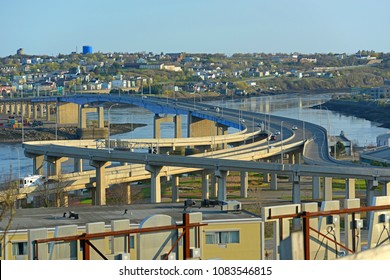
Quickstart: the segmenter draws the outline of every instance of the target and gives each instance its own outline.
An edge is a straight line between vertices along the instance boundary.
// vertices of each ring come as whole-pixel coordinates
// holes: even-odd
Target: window
[[[237,230],[235,231],[228,231],[210,232],[206,232],[206,244],[224,244],[235,243],[239,243],[239,231]]]
[[[134,235],[131,235],[130,238],[130,249],[134,249],[135,247],[135,240]]]
[[[12,252],[13,256],[27,255],[27,242],[13,242],[12,245]]]

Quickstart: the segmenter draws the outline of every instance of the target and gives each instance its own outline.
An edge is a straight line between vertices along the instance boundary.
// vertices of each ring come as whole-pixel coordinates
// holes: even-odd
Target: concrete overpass
[[[276,180],[276,174],[288,174],[292,179],[293,203],[300,203],[300,176],[313,176],[313,198],[320,199],[320,178],[324,178],[322,200],[332,200],[332,194],[331,177],[337,177],[346,178],[346,198],[354,198],[355,194],[354,179],[359,178],[367,179],[371,187],[367,187],[367,198],[369,202],[379,181],[385,181],[384,193],[388,194],[389,190],[390,173],[389,169],[352,166],[347,167],[345,163],[332,159],[329,155],[325,129],[313,124],[292,119],[273,116],[267,127],[268,132],[280,130],[282,139],[270,147],[269,141],[255,141],[255,121],[266,120],[265,114],[249,112],[240,112],[236,110],[224,108],[222,113],[209,105],[175,100],[152,98],[132,98],[113,96],[80,95],[67,97],[60,102],[74,102],[80,104],[103,102],[135,104],[146,108],[156,113],[156,118],[160,118],[159,114],[189,114],[189,129],[193,128],[193,132],[188,132],[189,137],[180,139],[168,140],[159,139],[138,141],[138,145],[146,142],[159,144],[174,147],[187,146],[197,140],[196,146],[211,147],[212,142],[216,141],[221,144],[234,143],[241,143],[237,147],[225,149],[218,151],[204,149],[203,153],[196,156],[181,156],[162,154],[149,154],[132,152],[131,147],[137,146],[137,140],[133,143],[128,151],[117,150],[124,147],[116,142],[112,144],[113,150],[101,149],[82,144],[69,146],[52,143],[24,143],[25,154],[34,158],[34,171],[39,171],[36,162],[45,160],[54,164],[62,158],[69,158],[89,160],[92,166],[96,167],[96,188],[95,204],[105,205],[105,190],[110,183],[117,181],[124,180],[125,175],[115,177],[113,174],[127,174],[127,178],[143,178],[147,176],[151,178],[152,203],[157,203],[161,201],[160,177],[173,175],[181,173],[205,170],[204,174],[210,174],[219,181],[217,193],[218,200],[226,200],[226,177],[229,171],[237,171],[242,172],[241,194],[245,197],[247,186],[245,182],[247,172],[262,172],[273,175],[271,188],[277,189]],[[196,126],[192,123],[205,122],[211,127],[213,122],[223,126],[230,126],[241,129],[241,133],[230,136],[204,136],[196,137]],[[110,162],[117,162],[130,165],[113,170],[106,168]],[[203,190],[202,197],[207,198],[209,194],[207,183],[203,183]],[[272,159],[273,163],[263,162],[257,160],[267,161]],[[291,130],[292,126],[297,126],[298,130]],[[289,163],[285,164],[287,154]],[[34,102],[41,102],[44,100],[38,99]],[[214,130],[202,129],[207,132]],[[82,184],[74,183],[75,187]],[[303,154],[298,151],[303,150]]]

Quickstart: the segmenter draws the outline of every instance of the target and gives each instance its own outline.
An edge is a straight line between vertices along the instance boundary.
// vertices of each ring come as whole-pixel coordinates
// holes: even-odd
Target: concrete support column
[[[79,128],[81,129],[85,129],[87,126],[87,121],[86,110],[85,112],[84,107],[80,106],[79,111]]]
[[[224,125],[220,124],[217,123],[216,126],[216,134],[219,135],[227,135],[228,131],[228,127]],[[226,149],[227,147],[227,143],[222,143],[217,145],[217,149]]]
[[[45,156],[45,160],[47,163],[47,174],[48,176],[53,175],[60,175],[61,173],[61,163],[62,163],[68,159],[64,157],[57,157]]]
[[[104,128],[104,107],[98,107],[98,128]]]
[[[125,200],[124,202],[127,204],[131,204],[132,200],[131,202],[131,184],[127,182],[126,183],[122,183],[121,188],[122,188],[122,192],[124,196]]]
[[[270,173],[265,173],[267,172],[263,173],[263,182],[266,183],[270,183]]]
[[[96,197],[95,195],[96,200],[94,205],[106,205],[106,190],[107,186],[106,177],[105,173],[106,167],[109,163],[105,161],[99,161],[91,160],[89,164],[95,168],[96,168]]]
[[[218,192],[217,199],[220,201],[226,201],[227,195],[226,183],[226,179],[228,174],[228,171],[222,170],[216,170],[215,173],[215,177],[219,178],[218,179]]]
[[[172,178],[172,202],[179,202],[179,191],[180,179],[178,175],[173,175]]]
[[[44,118],[44,104],[43,103],[39,103],[40,118]]]
[[[215,136],[216,134],[216,130],[215,123],[212,121],[205,119],[199,118],[194,116],[190,113],[188,116],[188,137],[194,137],[211,136]]]
[[[27,110],[26,115],[27,118],[31,118],[31,111],[32,107],[31,103],[28,103],[26,106]]]
[[[324,177],[323,195],[323,200],[326,201],[331,201],[332,199],[332,177]]]
[[[51,118],[49,117],[51,117],[50,112],[50,104],[46,103],[46,120],[49,121],[50,121]]]
[[[299,204],[301,203],[300,186],[300,175],[296,173],[295,172],[292,176],[293,185],[292,190],[292,203],[295,204]]]
[[[96,200],[97,196],[97,191],[95,187],[94,187],[90,189],[91,193],[92,201],[92,205],[98,205],[97,202],[97,198]]]
[[[38,109],[37,111],[38,107],[38,106],[37,104],[33,104],[32,107],[32,117],[33,119],[37,119],[38,115]]]
[[[15,104],[14,103],[10,103],[9,106],[9,111],[10,115],[13,115],[15,112]]]
[[[345,189],[346,193],[345,195],[346,199],[354,199],[356,197],[355,190],[355,179],[353,178],[346,178],[345,181]]]
[[[14,105],[14,114],[15,112],[17,116],[18,115],[20,114],[20,104],[17,102],[15,102]]]
[[[74,161],[74,172],[82,172],[83,170],[83,159],[79,159],[75,158]]]
[[[211,175],[211,197],[216,198],[218,194],[218,181],[214,173],[212,177]]]
[[[37,156],[33,156],[33,170],[34,174],[39,175],[44,175],[44,166],[45,156],[43,155],[35,155]]]
[[[25,105],[23,101],[21,101],[19,107],[19,111],[20,115],[26,116],[25,115]]]
[[[277,173],[274,172],[272,173],[271,174],[270,189],[273,190],[277,190]]]
[[[210,197],[209,186],[209,178],[210,176],[208,171],[204,170],[202,172],[202,200],[211,198]]]
[[[160,178],[161,174],[160,173],[162,168],[161,166],[145,165],[145,169],[149,172],[151,173],[151,203],[160,203],[161,201],[161,182]]]
[[[288,154],[288,160],[289,164],[295,164],[296,162],[296,160],[295,153],[292,152]]]
[[[245,198],[247,198],[248,194],[248,172],[242,171],[240,173],[240,181],[241,185],[240,192],[240,197]]]
[[[321,186],[320,182],[320,177],[318,176],[313,176],[312,179],[312,198],[315,199],[319,199],[321,198],[320,193]]]
[[[182,120],[181,115],[175,115],[174,118],[175,132],[174,137],[177,138],[182,138],[182,128],[181,124]]]
[[[384,184],[382,188],[382,195],[385,196],[390,196],[390,182],[384,182]]]

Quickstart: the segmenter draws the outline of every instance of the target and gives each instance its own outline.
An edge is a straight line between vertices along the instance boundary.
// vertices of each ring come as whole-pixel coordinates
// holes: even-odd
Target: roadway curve
[[[106,102],[132,104],[146,108],[158,114],[185,114],[190,113],[198,117],[212,120],[238,129],[242,132],[227,137],[237,137],[237,135],[246,135],[237,142],[241,144],[232,148],[200,154],[189,157],[160,155],[114,150],[110,153],[105,149],[97,149],[96,146],[87,148],[81,141],[66,141],[71,147],[64,145],[59,142],[27,142],[23,144],[26,156],[43,154],[51,156],[60,156],[86,159],[100,161],[126,162],[132,164],[124,167],[108,168],[106,172],[112,183],[137,180],[150,178],[150,173],[145,170],[145,165],[165,166],[163,171],[168,175],[186,173],[204,169],[217,170],[258,171],[265,171],[291,174],[296,173],[309,176],[321,174],[325,176],[335,176],[357,178],[380,178],[390,180],[390,171],[382,168],[364,168],[356,166],[345,168],[345,162],[337,161],[330,157],[325,129],[318,125],[293,119],[275,116],[267,124],[267,115],[260,113],[242,111],[225,108],[216,110],[215,106],[183,100],[164,99],[151,97],[146,98],[103,95],[74,95],[76,96],[41,98],[32,99],[31,102],[55,101],[76,103],[81,105],[89,103],[102,103]],[[281,164],[256,162],[256,160],[269,157],[296,149],[301,149],[304,144],[304,165],[298,164]],[[268,140],[254,141],[254,137],[259,131],[257,124],[263,120],[269,133],[280,131],[282,137],[270,144]],[[73,178],[68,190],[77,189],[86,184],[85,175],[90,182],[94,174],[82,173],[63,175]],[[177,138],[175,145],[188,145],[188,139],[182,137],[182,143]],[[230,142],[225,138],[219,138],[215,137],[213,141]],[[319,165],[319,167],[310,167],[305,164],[312,164]],[[151,142],[156,140],[144,140],[139,142]],[[293,130],[293,125],[298,128]]]

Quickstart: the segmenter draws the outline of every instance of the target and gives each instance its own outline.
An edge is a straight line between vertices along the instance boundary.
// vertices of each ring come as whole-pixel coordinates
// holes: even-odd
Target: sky
[[[82,46],[92,46],[94,52],[143,52],[164,53],[175,52],[198,53],[224,53],[228,55],[235,53],[291,53],[296,52],[308,54],[317,53],[354,53],[360,50],[374,50],[380,52],[390,52],[390,38],[389,34],[390,20],[390,1],[386,0],[267,0],[109,0],[0,0],[1,21],[0,26],[0,57],[12,55],[21,47],[28,55],[48,55],[69,54],[73,52],[82,52]]]

